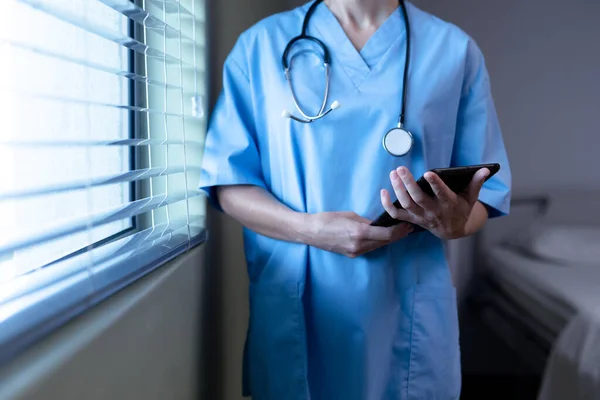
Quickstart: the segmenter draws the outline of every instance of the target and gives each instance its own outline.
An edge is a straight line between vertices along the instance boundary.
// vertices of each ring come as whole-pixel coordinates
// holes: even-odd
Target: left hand
[[[445,240],[460,238],[469,235],[468,223],[472,210],[478,198],[482,186],[490,172],[486,167],[477,171],[464,193],[456,194],[434,173],[430,171],[424,175],[436,196],[432,197],[423,192],[408,169],[404,167],[400,167],[390,173],[390,178],[395,194],[403,209],[398,208],[394,206],[389,194],[385,189],[381,191],[381,200],[384,208],[391,217],[398,220],[410,222],[428,230],[438,237]]]

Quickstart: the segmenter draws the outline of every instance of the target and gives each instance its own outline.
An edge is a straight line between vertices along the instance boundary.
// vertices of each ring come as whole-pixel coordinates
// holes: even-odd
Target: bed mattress
[[[561,265],[547,261],[533,258],[507,246],[494,246],[486,255],[486,267],[494,282],[511,301],[515,303],[533,317],[550,332],[557,335],[572,317],[580,310],[586,310],[600,317],[600,263],[596,265]]]

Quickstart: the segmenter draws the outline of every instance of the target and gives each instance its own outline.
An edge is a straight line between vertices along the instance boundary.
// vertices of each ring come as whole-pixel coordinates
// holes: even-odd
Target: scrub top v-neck
[[[316,10],[312,20],[313,24],[308,26],[308,32],[315,31],[329,44],[333,60],[333,64],[341,66],[355,87],[359,88],[373,70],[383,67],[386,53],[395,53],[390,55],[402,62],[404,58],[403,51],[391,51],[395,45],[399,50],[405,47],[405,28],[399,7],[391,13],[372,35],[361,49],[357,50],[348,37],[338,20],[326,5],[322,3]]]

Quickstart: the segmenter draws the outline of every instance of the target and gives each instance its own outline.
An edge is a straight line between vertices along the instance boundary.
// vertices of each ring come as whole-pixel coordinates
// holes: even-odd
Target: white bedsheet
[[[539,395],[538,400],[600,400],[600,316],[592,313],[582,312],[575,316],[561,333],[555,343],[546,367]]]
[[[587,310],[592,313],[600,314],[600,260],[598,265],[560,265],[541,260],[535,259],[504,246],[496,246],[489,250],[487,266],[498,282],[524,308],[539,318],[540,322],[546,325],[549,330],[557,334],[563,329],[566,324],[577,312]]]
[[[554,329],[561,329],[554,344],[546,368],[538,400],[600,400],[600,261],[598,266],[558,265],[533,259],[505,247],[498,247],[490,250],[490,260],[488,267],[502,285],[515,295],[515,300],[548,324],[555,324]],[[560,327],[561,319],[566,322]]]

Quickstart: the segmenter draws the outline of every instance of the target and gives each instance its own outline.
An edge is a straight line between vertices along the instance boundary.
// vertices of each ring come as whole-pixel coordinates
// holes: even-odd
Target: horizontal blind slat
[[[101,37],[147,57],[174,64],[182,64],[184,69],[198,72],[196,67],[188,62],[167,54],[160,50],[152,48],[141,42],[128,36],[124,36],[119,32],[115,32],[89,21],[82,23],[79,17],[69,10],[57,7],[53,7],[50,3],[37,0],[17,0],[20,2],[72,25]]]
[[[0,139],[0,146],[31,147],[94,147],[117,146],[128,146],[132,147],[153,146],[168,146],[170,145],[203,146],[205,141],[193,140],[181,140],[171,139],[167,140],[155,139],[125,139],[103,140],[96,141],[90,140],[60,140],[52,141],[46,140],[26,141],[15,139],[5,140],[7,139]]]
[[[92,257],[88,257],[84,254],[79,254],[41,268],[34,274],[23,275],[4,283],[0,284],[0,304],[15,300],[41,287],[45,287],[75,274],[82,270],[82,264],[88,264],[92,259],[92,265],[98,265],[105,262],[117,254],[140,248],[171,233],[187,226],[187,218],[181,218],[167,222],[164,222],[99,247],[91,249]],[[191,219],[195,221],[200,221],[204,218],[199,215],[193,215]]]
[[[150,30],[154,30],[165,35],[168,38],[178,38],[181,33],[182,40],[193,43],[197,42],[187,35],[180,32],[180,30],[171,26],[160,18],[148,12],[142,8],[134,4],[129,0],[97,0],[120,13],[126,17]]]
[[[95,70],[111,74],[155,87],[164,88],[186,92],[190,94],[195,92],[194,90],[182,87],[178,85],[151,78],[125,70],[114,68],[80,58],[68,56],[26,44],[20,42],[16,40],[8,40],[0,38],[0,45],[4,44],[12,46],[48,57],[86,67]]]
[[[84,254],[79,254],[41,268],[34,274],[23,275],[4,283],[0,284],[0,304],[15,300],[41,287],[45,287],[80,272],[92,260],[92,265],[98,265],[105,262],[117,254],[130,251],[143,246],[164,236],[187,226],[187,218],[180,218],[167,222],[161,223],[99,247],[90,250],[91,258]],[[191,220],[202,220],[203,216],[195,215]]]
[[[58,102],[93,106],[125,110],[142,113],[159,114],[169,117],[181,118],[187,120],[201,120],[205,117],[200,117],[156,109],[130,105],[103,103],[105,102],[90,101],[60,96],[43,95],[17,90],[5,88],[6,92],[16,96],[27,98],[36,98],[45,100]],[[0,85],[0,89],[4,88]]]
[[[96,227],[111,222],[134,217],[161,207],[201,195],[200,191],[191,190],[187,192],[181,192],[173,194],[162,194],[144,198],[116,207],[115,208],[62,224],[58,226],[43,231],[36,234],[14,239],[3,245],[0,245],[0,256],[6,254],[33,246],[79,232],[84,231],[91,226]]]
[[[17,199],[67,191],[78,190],[112,184],[140,181],[146,179],[177,174],[186,172],[198,172],[202,169],[197,166],[189,166],[185,167],[181,166],[179,167],[167,167],[163,168],[159,167],[134,170],[87,180],[83,180],[24,190],[3,193],[0,187],[0,201],[10,199]]]

